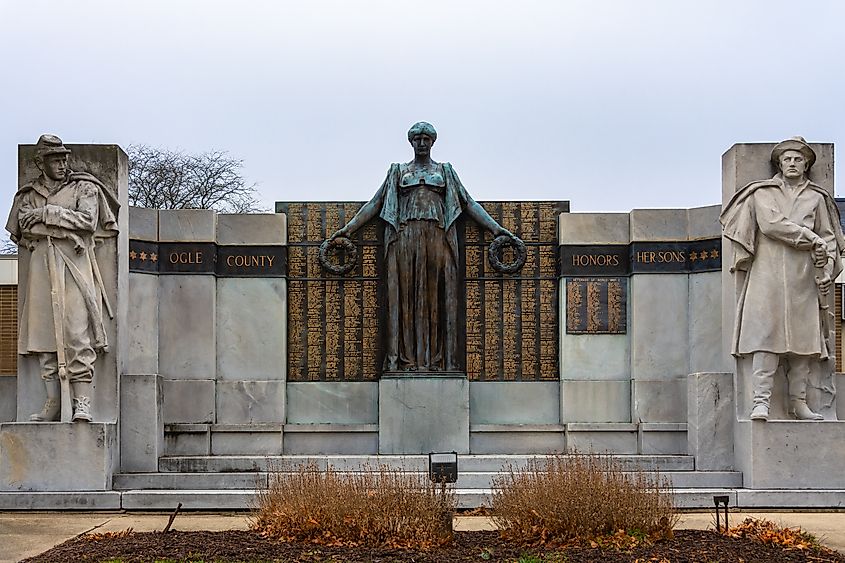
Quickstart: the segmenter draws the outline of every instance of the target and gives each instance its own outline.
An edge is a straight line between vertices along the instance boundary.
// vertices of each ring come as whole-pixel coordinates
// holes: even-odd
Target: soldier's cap
[[[816,154],[813,149],[809,146],[803,137],[797,136],[778,143],[773,149],[771,155],[771,160],[777,168],[779,165],[779,159],[784,152],[791,150],[800,152],[804,157],[807,162],[807,170],[813,165],[816,159]]]
[[[48,155],[55,154],[69,154],[71,151],[64,146],[62,141],[58,136],[47,134],[43,134],[38,140],[35,147],[35,156],[43,158]]]

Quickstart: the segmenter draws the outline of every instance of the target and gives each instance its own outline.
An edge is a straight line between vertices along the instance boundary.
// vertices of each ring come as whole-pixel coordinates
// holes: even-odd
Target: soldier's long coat
[[[833,199],[823,188],[809,181],[794,189],[787,186],[779,173],[772,179],[752,183],[739,190],[724,208],[721,218],[725,236],[733,242],[734,254],[733,269],[748,271],[738,304],[732,353],[737,356],[762,351],[780,354],[791,353],[827,359],[829,353],[820,320],[819,293],[816,280],[820,273],[815,268],[812,256],[813,241],[819,236],[827,243],[828,261],[827,272],[833,280],[842,269],[840,257],[845,247],[837,209]]]

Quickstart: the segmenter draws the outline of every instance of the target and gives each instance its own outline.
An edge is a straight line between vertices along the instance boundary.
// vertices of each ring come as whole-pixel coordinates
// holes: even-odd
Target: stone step
[[[259,472],[271,470],[284,470],[311,463],[322,470],[329,465],[338,470],[360,470],[364,468],[376,468],[382,465],[392,468],[404,468],[411,471],[427,471],[428,459],[425,455],[291,455],[287,456],[164,456],[159,459],[159,471],[184,473],[201,472],[222,473]],[[694,457],[685,455],[612,455],[613,459],[623,468],[665,472],[694,470]],[[496,472],[508,467],[520,468],[526,466],[531,460],[542,461],[549,457],[544,455],[461,455],[458,460],[459,472]]]
[[[246,510],[254,507],[255,491],[247,489],[225,491],[209,490],[140,490],[126,491],[122,493],[122,509],[127,510],[172,510],[181,502],[184,510]],[[736,507],[737,490],[729,488],[711,488],[709,489],[677,489],[673,491],[675,507],[687,509],[702,508],[713,509],[713,495],[728,495],[731,500],[729,506]],[[482,506],[490,507],[492,496],[491,489],[455,489],[458,508],[476,508]],[[777,498],[769,496],[768,502],[776,502]]]
[[[14,511],[23,510],[82,510],[86,511],[149,510],[172,511],[181,501],[184,510],[247,510],[253,507],[255,495],[254,488],[225,490],[147,490],[88,492],[0,492],[0,510]],[[754,490],[739,488],[677,488],[673,490],[675,506],[682,509],[698,509],[713,510],[713,495],[728,495],[730,508],[753,509],[803,509],[808,510],[845,508],[845,490],[771,489]],[[491,495],[490,489],[460,489],[456,491],[459,506],[463,508],[474,508],[480,506],[489,506]]]
[[[268,473],[264,472],[230,473],[185,473],[161,472],[157,473],[115,474],[113,482],[114,490],[147,490],[151,489],[170,490],[212,489],[221,490],[243,489],[266,486]],[[678,488],[734,488],[742,486],[742,474],[738,472],[730,472],[675,471],[658,473],[652,472],[645,472],[648,477],[666,479],[671,486]],[[491,487],[493,479],[502,473],[494,472],[460,472],[456,487],[462,489],[487,489]]]

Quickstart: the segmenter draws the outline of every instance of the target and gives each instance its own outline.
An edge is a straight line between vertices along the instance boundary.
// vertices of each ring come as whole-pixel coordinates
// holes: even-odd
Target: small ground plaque
[[[615,278],[569,278],[566,282],[567,315],[566,330],[567,334],[625,334],[627,323],[627,279],[623,277]]]

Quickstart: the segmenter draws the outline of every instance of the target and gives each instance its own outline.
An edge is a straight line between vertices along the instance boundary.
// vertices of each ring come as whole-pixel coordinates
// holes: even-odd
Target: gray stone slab
[[[628,244],[630,228],[629,221],[629,214],[625,213],[562,213],[559,220],[559,238],[560,244]]]
[[[611,431],[580,431],[578,432],[567,432],[567,446],[571,452],[588,453],[634,454],[638,453],[637,432]]]
[[[17,391],[17,381],[15,376],[0,376],[0,423],[5,422],[11,422],[16,420],[16,415],[17,403],[16,399]]]
[[[845,507],[845,490],[807,490],[802,488],[790,490],[764,490],[740,489],[736,491],[736,506],[740,508],[799,508],[840,509]]]
[[[270,423],[274,422],[283,423],[285,419],[284,407],[285,403],[285,381],[216,381],[216,423],[221,424],[239,424]]]
[[[378,382],[298,382],[287,384],[287,399],[286,404],[287,422],[297,424],[320,423],[351,424],[378,423]]]
[[[728,470],[733,468],[734,462],[733,426],[735,418],[734,411],[733,373],[694,373],[687,377],[687,405],[688,453],[696,458],[696,468],[703,470]]]
[[[645,431],[640,433],[640,453],[645,455],[658,454],[683,454],[687,453],[687,433],[674,431]]]
[[[121,398],[120,453],[120,466],[122,472],[145,472],[157,470],[159,457],[164,454],[164,434],[163,401],[160,375],[122,375],[120,393]]]
[[[566,453],[566,442],[565,433],[561,432],[470,432],[470,453],[475,454],[493,454],[498,453],[517,454],[540,453]]]
[[[469,452],[469,383],[465,377],[447,377],[408,376],[404,377],[382,377],[379,382],[379,454],[415,454],[442,451]]]
[[[560,420],[560,382],[470,382],[469,396],[470,424],[558,424]]]
[[[112,476],[118,465],[117,425],[102,423],[39,423],[22,422],[0,424],[0,491],[102,491],[111,489]]]
[[[231,489],[264,487],[267,483],[267,473],[184,473],[154,472],[152,473],[124,474],[114,474],[113,485],[115,490],[152,489],[178,490],[193,489],[221,489],[226,490]]]
[[[216,214],[213,210],[195,209],[181,209],[177,210],[159,210],[159,241],[164,242],[214,242],[216,238]]]
[[[126,373],[135,374],[159,374],[159,276],[151,274],[129,273],[129,299],[132,304],[129,308],[126,321],[129,343],[126,353]]]
[[[632,381],[634,411],[633,420],[637,422],[687,422],[687,382],[685,377],[668,380],[636,380]]]
[[[165,456],[176,456],[185,455],[189,456],[200,455],[210,455],[211,449],[211,438],[210,432],[165,432],[164,437]],[[161,457],[158,464],[161,469]]]
[[[713,507],[713,497],[717,495],[720,496],[728,496],[728,503],[731,508],[737,506],[737,491],[725,488],[720,488],[716,489],[676,489],[672,491],[674,501],[673,503],[676,508],[706,508],[712,511]]]
[[[561,399],[562,403],[561,418],[563,422],[594,422],[598,423],[611,422],[631,422],[631,381],[571,381],[563,380],[561,384]]]
[[[721,272],[709,272],[689,275],[689,366],[691,372],[714,372],[731,370],[732,366],[726,365],[724,352],[722,348],[722,279]]]
[[[129,206],[129,227],[130,231],[129,235],[131,239],[155,242],[158,240],[158,219],[159,209],[154,209]]]
[[[221,245],[286,245],[287,231],[286,214],[218,214],[217,219],[217,242]]]
[[[162,490],[154,491],[127,491],[122,494],[122,509],[127,510],[164,510],[171,511],[178,503],[182,503],[183,510],[244,510],[252,507],[255,496],[255,491],[246,489],[236,490],[212,491],[205,490],[183,491]]]
[[[116,491],[55,492],[28,492],[0,492],[0,510],[4,511],[31,510],[75,510],[79,511],[102,510],[121,510],[121,493]]]
[[[630,301],[631,375],[632,379],[668,379],[684,377],[689,373],[689,357],[688,274],[640,274],[631,276],[629,297]]]
[[[564,319],[561,324],[561,370],[562,378],[566,380],[621,380],[630,378],[630,351],[628,335],[610,335],[566,334],[566,325],[565,312],[563,312]]]
[[[282,432],[211,432],[211,455],[282,455],[283,436]]]
[[[217,282],[216,318],[217,322],[217,378],[228,380],[284,380],[286,376],[286,305],[287,301],[286,280],[279,278],[219,278]]]
[[[284,453],[291,455],[346,454],[353,455],[378,454],[378,432],[357,433],[335,432],[321,432],[317,433],[305,432],[285,432],[284,439]]]
[[[204,275],[163,275],[158,277],[160,282],[159,357],[159,369],[162,376],[169,379],[214,379],[216,368],[216,285],[214,276]]]
[[[721,225],[719,221],[719,217],[721,212],[721,205],[712,205],[710,206],[693,208],[687,209],[688,219],[688,236],[689,240],[697,240],[721,237]]]
[[[736,421],[735,428],[736,468],[744,474],[744,487],[752,489],[845,489],[845,473],[841,469],[845,464],[845,422],[825,421],[767,421]]]
[[[688,228],[687,209],[633,209],[630,214],[630,241],[682,241],[687,239]]]
[[[163,411],[164,423],[213,423],[215,419],[215,380],[176,380],[162,379]]]

